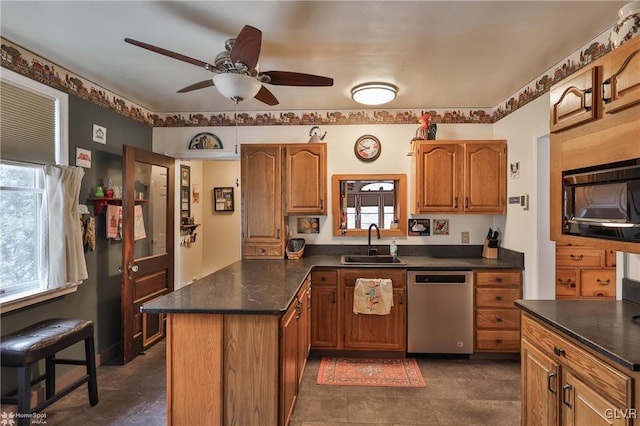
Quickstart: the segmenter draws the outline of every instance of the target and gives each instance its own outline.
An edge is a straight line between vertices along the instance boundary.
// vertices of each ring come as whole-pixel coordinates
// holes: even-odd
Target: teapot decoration
[[[327,132],[324,132],[321,136],[319,135],[320,129],[318,126],[313,126],[310,131],[309,134],[310,138],[308,142],[311,143],[319,143],[323,141],[326,136]]]

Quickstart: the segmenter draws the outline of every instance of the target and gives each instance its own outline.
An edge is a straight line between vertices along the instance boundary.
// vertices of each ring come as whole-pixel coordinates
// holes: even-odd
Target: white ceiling
[[[334,87],[322,88],[267,86],[280,102],[276,107],[269,107],[253,99],[239,104],[240,111],[344,110],[362,108],[349,97],[351,86],[368,81],[385,81],[399,86],[398,98],[383,107],[389,109],[453,108],[491,108],[508,98],[529,82],[580,48],[615,22],[624,1],[291,1],[184,1],[168,2],[146,1],[0,1],[0,30],[3,37],[93,82],[154,112],[231,111],[236,106],[212,87],[177,95],[176,90],[214,76],[206,70],[124,43],[123,38],[129,37],[211,63],[224,46],[225,39],[234,38],[246,23],[263,31],[260,67],[263,71],[281,70],[316,74],[334,78]]]

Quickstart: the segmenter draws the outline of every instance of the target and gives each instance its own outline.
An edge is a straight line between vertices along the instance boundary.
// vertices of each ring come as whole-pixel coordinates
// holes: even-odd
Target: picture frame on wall
[[[186,187],[190,186],[190,168],[191,167],[182,165],[180,166],[181,176],[181,186]]]
[[[221,212],[234,212],[234,187],[215,187],[213,191],[214,205],[214,211]]]

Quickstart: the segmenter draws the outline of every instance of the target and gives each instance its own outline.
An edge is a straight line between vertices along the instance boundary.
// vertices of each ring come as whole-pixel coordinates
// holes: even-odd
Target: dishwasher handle
[[[410,281],[414,284],[465,284],[469,283],[468,274],[438,274],[420,273],[412,276]]]

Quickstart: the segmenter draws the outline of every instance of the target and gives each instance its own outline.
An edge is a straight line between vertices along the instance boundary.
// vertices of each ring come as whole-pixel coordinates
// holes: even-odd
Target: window
[[[351,190],[347,191],[347,229],[368,229],[371,224],[375,224],[385,229],[390,229],[395,216],[395,199],[394,194],[395,186],[393,181],[381,181],[372,183],[363,182],[364,184],[357,182],[348,183]]]
[[[68,113],[68,98],[66,94],[4,68],[0,80],[1,87],[0,96],[0,137],[2,144],[0,155],[0,298],[2,313],[57,296],[62,293],[46,289],[46,283],[40,282],[41,258],[43,239],[41,209],[44,193],[44,175],[43,164],[67,165],[68,161],[67,119]],[[65,293],[72,291],[66,288]]]

